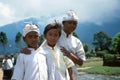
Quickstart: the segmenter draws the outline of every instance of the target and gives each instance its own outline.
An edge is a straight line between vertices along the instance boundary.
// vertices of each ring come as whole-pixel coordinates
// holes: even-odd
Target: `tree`
[[[112,44],[113,48],[116,52],[120,54],[120,32],[118,33],[117,33],[113,39]]]
[[[22,35],[19,31],[16,35],[15,41],[18,48],[22,47],[21,46]]]
[[[96,32],[94,35],[94,39],[93,44],[94,45],[96,50],[109,50],[110,44],[111,46],[112,38],[105,33],[106,32],[100,31],[100,32]]]
[[[1,32],[0,33],[0,43],[3,45],[4,49],[5,52],[5,46],[7,45],[8,41],[6,34],[7,33]]]
[[[77,34],[74,32],[73,31],[73,36],[77,37],[78,38]]]
[[[39,47],[41,45],[44,40],[44,35],[41,35],[40,38],[38,45]]]
[[[89,49],[89,45],[86,43],[83,44],[83,46],[86,53]]]

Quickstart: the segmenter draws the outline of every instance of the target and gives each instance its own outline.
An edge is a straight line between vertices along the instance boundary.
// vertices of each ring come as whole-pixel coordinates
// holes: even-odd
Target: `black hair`
[[[62,27],[60,23],[55,22],[55,23],[48,24],[45,28],[43,33],[44,33],[45,36],[49,30],[54,29],[58,29],[59,31],[59,38],[61,35],[61,29]]]

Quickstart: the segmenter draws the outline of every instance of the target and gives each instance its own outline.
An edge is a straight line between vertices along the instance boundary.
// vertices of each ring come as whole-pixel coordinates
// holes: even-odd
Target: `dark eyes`
[[[33,35],[29,35],[28,38],[38,38],[40,36],[36,35],[32,36]]]
[[[75,20],[74,22],[72,21],[67,22],[70,24],[77,25],[77,22]]]
[[[58,34],[49,34],[49,36],[55,36],[56,37],[60,35]]]

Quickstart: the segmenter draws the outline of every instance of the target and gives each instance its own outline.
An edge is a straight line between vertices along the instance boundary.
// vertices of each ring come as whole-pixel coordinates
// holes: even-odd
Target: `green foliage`
[[[74,32],[73,31],[73,36],[76,36],[74,37],[79,38],[78,35]]]
[[[82,68],[89,67],[91,68],[87,69],[80,70],[80,72],[84,72],[92,74],[98,74],[107,75],[111,75],[120,76],[120,67],[115,67],[103,66],[103,62],[101,57],[101,59],[99,58],[93,57],[89,59],[88,58],[86,63],[85,61],[82,67],[84,67]]]
[[[14,57],[16,60],[19,55],[20,54],[22,53],[16,53],[15,52]]]
[[[15,42],[18,43],[21,41],[22,35],[19,31],[16,35]]]
[[[4,49],[3,53],[7,50],[4,50],[6,49],[5,45],[6,46],[8,42],[8,40],[6,34],[7,33],[1,32],[0,33],[0,44],[2,44]]]
[[[38,45],[40,46],[44,40],[44,35],[41,35],[40,38]]]
[[[94,56],[95,55],[89,52],[86,52],[86,58],[90,58]]]
[[[108,59],[113,59],[115,56],[112,54],[105,54],[104,57]]]
[[[20,47],[21,46],[22,34],[19,32],[16,34],[15,41],[17,45],[17,47]]]
[[[86,43],[83,44],[83,46],[86,53],[89,49],[89,45]]]
[[[112,44],[114,50],[120,54],[120,32],[118,33],[117,33],[113,39]]]
[[[8,43],[8,39],[7,38],[6,33],[2,32],[0,32],[0,43],[3,43],[1,44],[6,45]]]
[[[93,41],[94,39],[93,44],[96,48],[97,49],[103,50],[107,49],[108,50],[111,44],[112,38],[105,33],[106,32],[100,31],[101,32],[96,32],[94,35],[94,37]]]
[[[105,54],[109,53],[108,52],[104,50],[102,51],[97,51],[96,53],[97,57],[101,57],[102,58]]]
[[[103,66],[105,67],[101,66],[98,66],[85,70],[84,71],[91,74],[96,74],[109,75],[113,75],[120,76],[120,68],[118,67],[111,67]]]

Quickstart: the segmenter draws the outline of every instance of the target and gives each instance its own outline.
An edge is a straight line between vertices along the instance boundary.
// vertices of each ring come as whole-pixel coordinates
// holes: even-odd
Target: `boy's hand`
[[[20,51],[21,53],[26,54],[31,54],[31,50],[29,50],[26,48],[22,48]]]
[[[64,56],[68,56],[69,57],[70,56],[70,52],[65,49],[64,47],[60,46],[61,49],[61,53],[62,51]]]

